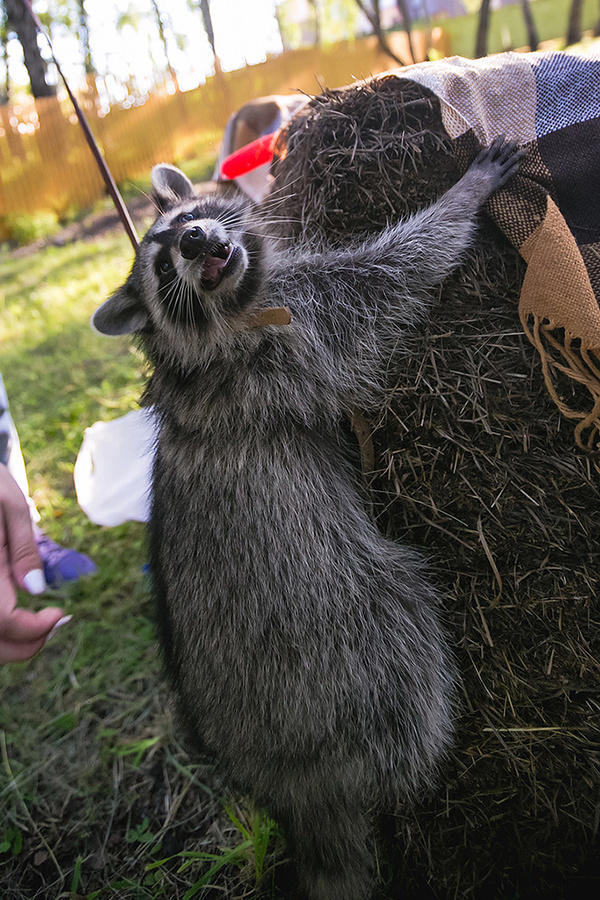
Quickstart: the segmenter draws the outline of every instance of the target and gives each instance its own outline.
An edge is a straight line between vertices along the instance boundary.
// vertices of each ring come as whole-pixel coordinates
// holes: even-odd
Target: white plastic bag
[[[87,429],[74,467],[74,479],[78,502],[81,508],[91,521],[98,525],[115,526],[130,520],[144,522],[148,520],[149,512],[151,472],[156,438],[156,423],[151,409],[131,412],[120,418],[107,422],[97,422]]]

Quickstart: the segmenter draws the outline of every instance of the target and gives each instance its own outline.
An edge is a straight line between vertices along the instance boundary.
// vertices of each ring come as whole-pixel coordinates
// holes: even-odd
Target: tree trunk
[[[476,38],[475,52],[474,54],[475,58],[480,58],[486,56],[488,52],[488,40],[490,13],[490,0],[481,0]]]
[[[274,13],[277,24],[282,47],[284,52],[291,50],[290,45],[283,22],[281,11],[278,5],[274,7]]]
[[[381,25],[380,10],[380,0],[372,0],[372,4],[368,4],[367,0],[354,0],[357,4],[370,23],[377,40],[380,47],[386,55],[390,56],[399,66],[404,66],[407,64],[393,52],[388,42]]]
[[[10,91],[10,77],[8,51],[7,42],[8,44],[8,37],[6,21],[2,8],[0,6],[0,15],[2,19],[0,26],[0,54],[5,72],[4,86],[0,90],[0,105],[8,102]]]
[[[162,16],[158,7],[156,0],[151,0],[159,35],[161,41],[169,75],[170,78],[175,90],[179,90],[178,80],[177,75],[171,63],[169,54],[167,41]]]
[[[397,6],[401,16],[402,17],[403,27],[408,39],[409,48],[413,62],[416,62],[415,52],[412,40],[412,25],[407,0],[397,0]]]
[[[91,54],[89,29],[87,12],[85,9],[84,0],[77,0],[77,8],[79,21],[78,28],[79,40],[82,52],[84,64],[84,68],[86,76],[96,76],[97,72]]]
[[[34,98],[39,124],[40,143],[42,159],[54,160],[66,157],[66,130],[68,125],[60,110],[56,85],[50,84],[46,81],[47,68],[46,63],[41,54],[38,43],[38,33],[36,24],[23,0],[4,0],[9,29],[15,31],[23,49],[24,60],[30,80],[31,92]]]
[[[78,20],[78,32],[79,42],[83,59],[85,76],[86,88],[84,105],[89,109],[97,107],[98,103],[98,89],[97,84],[98,72],[92,58],[88,17],[85,7],[85,0],[76,0],[76,5]]]
[[[570,10],[568,28],[566,40],[567,45],[571,45],[580,41],[582,36],[582,26],[581,24],[583,8],[583,0],[572,0]]]
[[[528,47],[529,45],[531,51],[537,50],[539,43],[539,37],[531,9],[530,0],[521,0],[521,6],[527,33]]]
[[[319,47],[321,44],[321,31],[320,12],[318,6],[318,0],[308,0],[309,6],[313,9],[314,32],[314,46]]]
[[[199,4],[201,10],[204,28],[213,54],[215,66],[215,71],[218,75],[222,71],[220,61],[216,51],[213,25],[210,10],[210,0],[199,0]]]
[[[24,60],[30,81],[32,96],[37,99],[47,97],[56,96],[56,86],[48,83],[46,79],[47,69],[46,63],[41,55],[37,41],[37,31],[36,26],[24,3],[19,0],[5,0],[5,6],[9,29],[15,31],[23,49]]]

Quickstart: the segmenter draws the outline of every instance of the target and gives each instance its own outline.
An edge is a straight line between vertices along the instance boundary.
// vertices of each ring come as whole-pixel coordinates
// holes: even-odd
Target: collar
[[[288,325],[292,322],[292,317],[290,309],[286,307],[269,307],[258,309],[250,313],[244,320],[244,327],[250,329],[272,325]]]

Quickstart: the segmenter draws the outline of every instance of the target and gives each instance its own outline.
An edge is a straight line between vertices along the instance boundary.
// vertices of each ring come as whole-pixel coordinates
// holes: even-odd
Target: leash
[[[77,99],[71,90],[66,78],[54,53],[49,35],[32,7],[30,0],[21,0],[33,21],[37,30],[45,39],[48,45],[52,60],[60,76],[84,133],[88,145],[99,168],[109,194],[115,206],[127,234],[135,251],[139,245],[139,241],[133,221],[91,130],[86,117]]]

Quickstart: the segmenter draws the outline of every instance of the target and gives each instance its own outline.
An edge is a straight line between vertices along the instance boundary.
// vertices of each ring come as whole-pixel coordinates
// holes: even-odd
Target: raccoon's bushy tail
[[[290,854],[294,862],[297,896],[300,900],[369,900],[372,894],[374,882],[374,845],[372,832],[365,809],[351,802],[348,797],[331,797],[325,792],[318,797],[295,807],[291,814],[286,810],[279,817]]]

